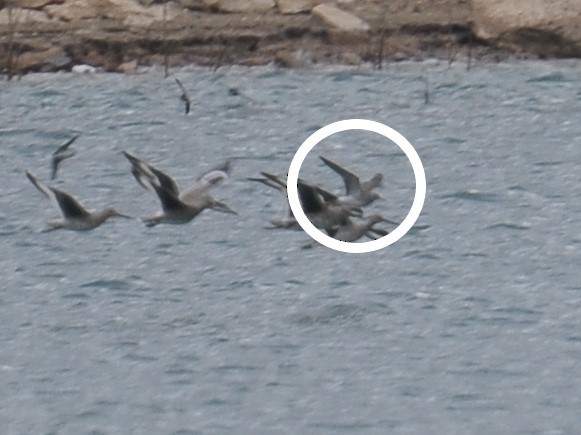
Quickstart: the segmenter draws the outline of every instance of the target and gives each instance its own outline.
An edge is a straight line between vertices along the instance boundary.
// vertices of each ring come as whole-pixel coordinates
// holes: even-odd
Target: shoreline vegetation
[[[9,78],[31,72],[69,71],[76,65],[86,65],[106,71],[134,73],[141,67],[161,65],[167,69],[192,64],[218,68],[224,65],[262,65],[272,63],[291,68],[330,64],[360,65],[367,63],[380,70],[386,62],[414,59],[437,58],[453,62],[460,58],[468,59],[467,65],[479,61],[500,61],[509,57],[528,58],[581,58],[581,2],[574,0],[414,0],[169,0],[161,4],[154,0],[0,0],[0,73]]]

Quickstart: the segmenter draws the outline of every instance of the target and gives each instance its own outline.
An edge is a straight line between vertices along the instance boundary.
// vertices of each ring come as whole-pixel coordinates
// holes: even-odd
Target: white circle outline
[[[287,193],[290,207],[298,223],[307,234],[315,240],[331,249],[347,253],[363,253],[377,251],[394,243],[404,236],[413,226],[419,217],[424,204],[426,193],[426,180],[424,168],[417,152],[406,138],[394,129],[376,121],[364,119],[347,119],[328,124],[315,132],[305,140],[294,155],[289,168],[287,180]],[[300,169],[308,153],[320,142],[331,135],[348,130],[363,130],[379,134],[389,139],[400,147],[411,163],[414,173],[416,186],[414,199],[409,213],[401,224],[387,235],[379,239],[367,242],[357,243],[345,242],[332,238],[315,227],[306,216],[300,203],[297,185]]]

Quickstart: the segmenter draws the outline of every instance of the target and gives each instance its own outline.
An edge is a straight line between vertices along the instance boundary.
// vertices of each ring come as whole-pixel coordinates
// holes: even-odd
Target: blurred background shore
[[[176,0],[163,3],[135,0],[0,0],[0,72],[9,77],[30,72],[70,71],[75,65],[87,65],[107,71],[133,73],[144,67],[155,65],[174,67],[192,64],[218,67],[231,64],[260,65],[275,62],[282,66],[297,68],[320,64],[372,64],[379,69],[384,62],[410,59],[439,58],[453,62],[459,58],[481,61],[499,61],[509,57],[526,58],[548,58],[579,57],[581,53],[581,3],[577,0],[418,0],[337,0],[333,2],[314,0]]]

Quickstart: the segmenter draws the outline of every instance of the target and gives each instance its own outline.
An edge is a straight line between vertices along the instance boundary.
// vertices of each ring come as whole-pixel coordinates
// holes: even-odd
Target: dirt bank
[[[543,56],[542,52],[527,49],[526,44],[502,44],[476,37],[473,31],[473,4],[467,0],[377,0],[337,1],[334,6],[368,26],[363,30],[355,30],[332,23],[313,10],[321,2],[304,0],[277,0],[263,0],[260,7],[236,10],[241,5],[251,5],[252,1],[186,0],[146,6],[132,0],[0,0],[0,49],[2,54],[0,68],[4,74],[14,74],[36,71],[70,70],[74,65],[86,64],[112,71],[132,72],[139,66],[158,64],[176,66],[194,63],[216,67],[226,64],[258,65],[275,61],[288,67],[299,67],[311,64],[339,63],[354,64],[369,62],[379,65],[384,61],[433,57],[455,60],[458,56],[469,56],[474,59],[498,60],[513,54],[530,57]],[[294,8],[282,13],[284,2]]]

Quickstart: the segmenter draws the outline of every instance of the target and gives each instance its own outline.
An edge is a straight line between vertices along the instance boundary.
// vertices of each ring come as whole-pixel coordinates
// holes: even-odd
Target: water
[[[577,432],[581,422],[581,258],[579,165],[581,161],[581,70],[578,62],[510,62],[473,69],[430,62],[396,64],[381,72],[347,70],[299,71],[233,68],[216,74],[194,68],[177,73],[195,99],[192,116],[184,116],[175,83],[154,71],[144,75],[32,75],[0,86],[0,168],[3,174],[0,199],[1,286],[0,301],[0,423],[2,434],[260,434],[283,433],[334,434],[437,433],[456,434],[568,434]],[[428,192],[420,226],[387,250],[354,256],[319,247],[303,251],[306,234],[263,229],[268,219],[281,213],[281,200],[274,191],[245,179],[263,170],[285,173],[298,146],[320,126],[345,118],[370,118],[398,129],[416,148],[426,169]],[[240,212],[239,217],[206,211],[189,225],[146,228],[137,220],[114,220],[91,232],[38,233],[46,221],[59,215],[23,176],[26,168],[47,179],[49,154],[76,131],[83,133],[74,146],[78,156],[64,162],[57,185],[77,196],[88,208],[114,204],[123,212],[142,218],[158,210],[158,202],[134,182],[121,152],[124,148],[169,171],[184,188],[206,169],[231,157],[236,168],[230,181],[215,189],[215,195]],[[317,159],[322,153],[367,175],[381,170],[386,176],[381,200],[370,209],[402,221],[411,206],[415,183],[409,162],[396,146],[371,133],[351,132],[329,137],[310,154],[300,174],[338,190],[341,180]],[[424,105],[425,77],[429,78],[430,104]],[[229,95],[234,86],[242,95]]]

